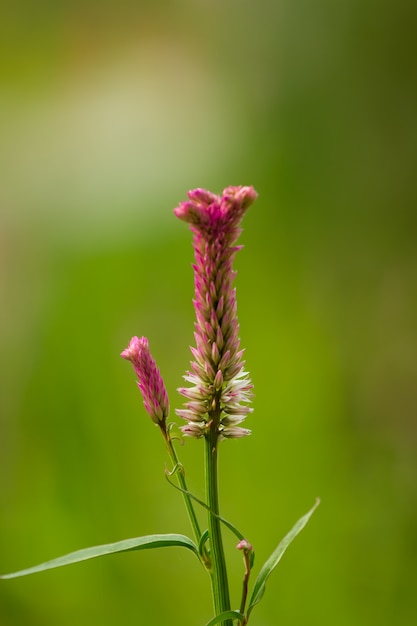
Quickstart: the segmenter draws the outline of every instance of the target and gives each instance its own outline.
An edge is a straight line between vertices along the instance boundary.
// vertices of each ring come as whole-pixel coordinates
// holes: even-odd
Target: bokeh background
[[[166,458],[162,440],[143,409],[131,367],[118,356],[133,334],[146,335],[166,381],[173,408],[181,402],[176,390],[189,363],[193,328],[191,234],[171,211],[192,187],[202,186],[218,193],[229,184],[253,184],[260,196],[245,218],[236,280],[241,337],[256,393],[250,439],[224,442],[221,451],[221,500],[223,514],[243,530],[256,548],[258,568],[290,527],[321,496],[321,506],[271,577],[263,601],[252,614],[253,625],[411,626],[417,619],[417,423],[416,103],[414,98],[416,2],[375,0],[117,0],[77,2],[2,2],[0,25],[0,285],[1,397],[0,420],[0,572],[19,569],[82,547],[155,532],[190,532],[181,499],[163,478]],[[0,625],[5,626],[204,625],[212,615],[209,580],[192,555],[175,549],[115,556],[0,584]],[[192,490],[203,495],[203,443],[189,439],[180,450]],[[243,567],[232,536],[225,535],[234,605],[238,604]]]

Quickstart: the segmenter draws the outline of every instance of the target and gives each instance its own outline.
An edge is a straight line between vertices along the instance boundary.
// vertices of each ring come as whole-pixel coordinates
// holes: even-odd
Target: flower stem
[[[211,428],[206,435],[205,446],[206,444],[206,485],[207,503],[209,508],[208,521],[209,539],[210,543],[211,573],[213,599],[215,614],[218,615],[223,612],[230,610],[230,603],[226,564],[221,533],[221,525],[219,517],[218,480],[218,439],[217,428]],[[232,620],[227,619],[220,623],[223,626],[233,626]]]
[[[168,451],[174,466],[181,466],[177,474],[178,481],[183,494],[184,501],[197,544],[199,544],[201,537],[201,532],[197,517],[190,497],[187,493],[188,489],[182,467],[180,463],[171,438],[169,434],[165,434]]]

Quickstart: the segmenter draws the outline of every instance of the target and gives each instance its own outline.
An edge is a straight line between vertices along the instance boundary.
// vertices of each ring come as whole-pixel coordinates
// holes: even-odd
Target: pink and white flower
[[[241,232],[240,224],[244,214],[258,196],[253,187],[226,187],[221,197],[202,189],[196,189],[188,193],[189,200],[181,203],[174,211],[178,218],[189,223],[193,234],[195,298],[193,302],[196,314],[195,331],[194,335],[196,344],[191,350],[194,359],[191,363],[191,370],[183,377],[191,386],[178,389],[186,399],[185,408],[175,412],[188,422],[182,429],[184,434],[194,437],[201,437],[214,430],[220,438],[236,438],[248,435],[250,431],[238,426],[252,410],[247,404],[251,400],[253,387],[248,374],[244,369],[243,352],[240,348],[239,327],[237,318],[236,291],[232,284],[236,274],[232,266],[235,254],[242,247],[234,245]]]
[[[131,340],[128,347],[120,354],[123,358],[130,361],[133,365],[136,374],[138,378],[138,386],[142,395],[145,408],[154,423],[158,425],[165,434],[166,430],[166,422],[169,412],[169,404],[167,392],[159,370],[150,352],[148,341],[146,337],[139,338],[135,336]]]

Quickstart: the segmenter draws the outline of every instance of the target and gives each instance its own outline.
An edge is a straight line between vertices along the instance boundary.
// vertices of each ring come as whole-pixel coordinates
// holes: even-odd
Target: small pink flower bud
[[[184,435],[196,438],[200,438],[204,436],[207,428],[205,422],[199,422],[189,421],[186,426],[180,427]]]
[[[131,361],[138,379],[138,386],[142,395],[145,408],[154,423],[161,427],[165,432],[166,428],[166,421],[169,411],[169,406],[168,397],[164,383],[157,366],[150,352],[147,338],[132,337],[128,347],[121,354],[122,358]]]
[[[221,438],[228,438],[232,439],[237,438],[241,438],[247,436],[251,434],[251,430],[239,427],[233,426],[229,426],[231,427],[226,427],[221,430],[220,434]]]
[[[245,539],[243,539],[237,544],[236,548],[239,550],[241,550],[246,553],[251,553],[253,552],[253,548],[251,544]]]
[[[216,391],[218,391],[222,389],[223,385],[223,375],[221,370],[218,370],[215,377],[213,384],[214,387]]]

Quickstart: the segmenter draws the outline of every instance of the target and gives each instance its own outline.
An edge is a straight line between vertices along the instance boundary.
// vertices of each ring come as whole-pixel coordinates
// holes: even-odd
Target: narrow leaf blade
[[[290,544],[306,525],[313,513],[319,505],[320,501],[318,498],[315,504],[309,512],[299,519],[289,532],[281,541],[277,547],[262,567],[255,582],[248,609],[248,616],[253,608],[261,599],[265,591],[266,581],[281,559],[286,550]]]
[[[208,626],[213,626],[221,622],[229,619],[238,620],[241,622],[243,622],[245,618],[239,611],[235,610],[231,610],[222,613],[214,617],[211,621],[205,625]]]
[[[198,549],[194,542],[186,536],[178,534],[154,534],[120,541],[113,543],[95,546],[79,550],[29,568],[12,573],[0,576],[0,579],[9,579],[28,575],[47,570],[56,568],[67,565],[110,554],[164,547],[175,546],[183,547],[192,551],[199,559]]]

